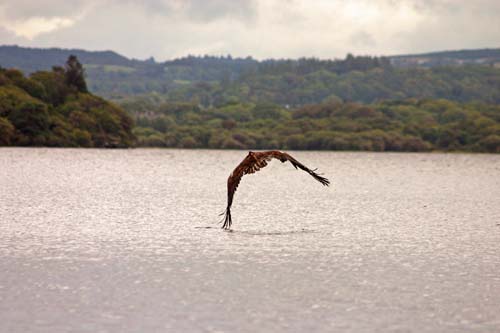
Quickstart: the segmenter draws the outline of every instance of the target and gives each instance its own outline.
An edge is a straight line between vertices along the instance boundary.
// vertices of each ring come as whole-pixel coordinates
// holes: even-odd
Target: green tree
[[[8,114],[8,119],[16,128],[21,133],[18,137],[17,143],[21,145],[45,145],[45,136],[49,130],[50,120],[46,105],[42,103],[34,101],[27,101],[20,106]]]
[[[80,63],[75,55],[70,55],[66,63],[65,68],[65,81],[68,86],[75,87],[79,92],[88,93],[87,85],[85,79],[85,72],[83,67],[81,63]]]
[[[10,145],[15,133],[15,128],[10,122],[7,118],[0,117],[0,146],[6,145],[6,146]]]

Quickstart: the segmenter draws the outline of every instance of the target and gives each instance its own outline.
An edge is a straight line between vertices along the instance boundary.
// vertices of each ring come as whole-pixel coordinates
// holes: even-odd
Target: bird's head
[[[253,151],[249,151],[249,154],[247,154],[251,156],[255,154],[254,153]]]

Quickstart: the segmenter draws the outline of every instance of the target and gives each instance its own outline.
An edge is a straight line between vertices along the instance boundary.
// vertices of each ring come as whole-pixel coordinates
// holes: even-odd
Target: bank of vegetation
[[[21,71],[14,69],[0,69],[0,145],[7,146],[98,147],[127,147],[135,144],[135,139],[132,133],[133,120],[123,109],[103,99],[88,92],[83,68],[76,57],[70,56],[65,67],[54,67],[52,71],[38,71],[26,78]]]
[[[275,104],[231,103],[215,108],[200,108],[198,104],[182,103],[164,103],[157,106],[146,100],[124,103],[124,107],[135,115],[137,126],[134,130],[140,146],[178,147],[187,148],[254,149],[333,150],[396,151],[447,151],[500,152],[500,106],[477,103],[461,103],[444,100],[428,100],[408,99],[401,101],[386,101],[370,104],[343,102],[337,100],[290,109]]]
[[[64,67],[55,67],[50,71],[38,71],[26,76],[16,69],[0,69],[0,145],[87,147],[127,147],[131,146],[236,149],[353,150],[378,151],[445,151],[500,152],[500,70],[494,63],[459,66],[432,66],[428,68],[394,67],[387,58],[348,56],[342,60],[323,60],[313,59],[256,61],[250,58],[212,57],[188,57],[164,63],[164,67],[153,61],[132,67],[123,59],[116,65],[98,65],[101,76],[95,74],[91,82],[113,100],[116,105],[89,93],[82,66],[74,56],[70,57]]]

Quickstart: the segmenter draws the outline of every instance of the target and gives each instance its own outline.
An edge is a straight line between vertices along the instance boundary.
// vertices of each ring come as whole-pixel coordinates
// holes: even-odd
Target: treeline
[[[154,86],[146,86],[147,94],[119,98],[120,107],[90,93],[83,67],[75,56],[70,56],[64,67],[53,67],[51,71],[38,71],[28,76],[15,69],[0,69],[0,145],[32,146],[107,147],[149,146],[194,148],[334,150],[403,151],[453,151],[500,152],[500,69],[486,66],[439,67],[429,69],[396,69],[384,58],[349,56],[342,60],[330,61],[307,59],[258,62],[252,59],[233,59],[229,57],[189,57],[177,60],[169,66],[185,76],[186,80],[179,80],[161,92],[155,92]],[[120,78],[128,71],[127,67],[117,65],[107,70],[115,74],[114,84],[122,84]],[[191,71],[196,68],[198,76],[208,75],[201,81],[189,81]],[[147,77],[156,77],[158,84],[163,84],[163,72],[153,72]],[[203,70],[210,67],[213,72]]]
[[[140,61],[128,59],[113,52],[90,52],[79,50],[73,50],[81,55],[88,75],[87,79],[89,90],[98,95],[119,102],[137,95],[160,95],[162,99],[174,102],[190,102],[206,108],[217,108],[228,103],[258,103],[267,102],[296,108],[307,104],[317,104],[335,100],[349,102],[376,103],[382,100],[399,100],[411,98],[424,99],[447,99],[460,102],[478,101],[493,104],[500,104],[500,49],[486,50],[455,51],[417,55],[382,57],[358,56],[348,55],[343,59],[330,60],[313,58],[256,60],[250,57],[240,58],[225,56],[191,56],[164,62],[157,62],[152,59]],[[67,54],[68,50],[52,49],[29,49],[17,47],[0,47],[0,64],[5,67],[16,66],[23,70],[40,66],[47,67],[49,59],[56,59]],[[397,67],[398,61],[405,61],[404,68]],[[442,64],[429,68],[421,68],[430,64]],[[451,62],[452,66],[441,66]]]
[[[21,71],[14,69],[4,69],[0,67],[0,146],[43,146],[66,147],[127,147],[134,144],[135,139],[132,133],[133,121],[131,117],[119,107],[89,93],[86,84],[83,67],[75,56],[70,56],[67,61],[65,67],[54,67],[52,71],[38,71],[26,78]]]
[[[480,101],[493,104],[500,103],[500,69],[484,66],[466,66],[462,67],[438,67],[430,69],[398,69],[390,67],[377,67],[363,71],[354,70],[341,74],[326,70],[312,71],[306,74],[301,74],[296,71],[278,71],[276,67],[268,71],[261,70],[254,72],[243,73],[239,80],[228,80],[212,83],[205,82],[190,84],[163,93],[166,99],[173,101],[189,101],[207,107],[216,107],[231,102],[239,102],[252,103],[267,102],[295,107],[310,104],[322,103],[330,100],[369,103],[390,99],[398,100],[411,98],[424,99],[446,99],[462,102]]]
[[[180,65],[167,68],[173,77],[183,78],[175,81],[162,80],[163,73],[152,74],[148,85],[143,85],[139,78],[126,89],[127,82],[124,78],[126,74],[115,73],[115,84],[121,84],[121,89],[109,87],[103,90],[114,91],[110,97],[119,102],[131,96],[141,95],[159,95],[165,100],[176,102],[187,102],[198,104],[204,108],[219,107],[228,103],[260,103],[265,102],[294,107],[298,107],[308,104],[316,104],[336,100],[350,102],[372,103],[384,100],[401,100],[410,98],[423,99],[445,99],[461,102],[471,102],[478,101],[491,104],[500,104],[500,68],[489,66],[477,65],[424,68],[395,68],[384,58],[358,57],[348,56],[345,60],[334,61],[307,59],[260,62],[241,67],[238,72],[230,71],[222,72],[215,66],[209,70],[205,70],[201,67]],[[128,94],[120,95],[117,91],[127,89]]]
[[[493,65],[500,64],[500,49],[478,49],[474,50],[461,50],[445,51],[421,54],[399,55],[390,57],[392,64],[397,67],[434,67],[448,65],[461,66],[467,64],[480,64]]]
[[[331,150],[398,151],[445,151],[500,152],[500,106],[477,103],[463,104],[445,100],[422,100],[410,99],[403,101],[388,101],[367,105],[334,101],[291,109],[268,103],[230,103],[216,108],[202,109],[198,105],[189,103],[166,103],[153,107],[157,101],[135,100],[122,105],[135,115],[137,126],[134,130],[140,146],[193,148]]]
[[[246,82],[255,77],[265,78],[271,75],[282,79],[284,75],[293,75],[300,77],[321,71],[339,75],[354,71],[365,71],[376,68],[390,68],[390,61],[386,58],[363,56],[354,56],[349,54],[344,60],[323,60],[312,58],[270,60],[258,61],[251,58],[233,58],[229,56],[223,56],[219,57],[209,56],[198,57],[190,56],[159,64],[151,63],[146,66],[125,67],[121,66],[88,66],[91,90],[108,97],[113,98],[154,92],[162,94],[168,99],[183,100],[199,96],[193,96],[193,90],[197,90],[200,85],[209,88],[210,92],[205,89],[204,94],[211,94],[211,99],[215,98],[230,85]],[[243,100],[246,96],[235,91],[230,92]]]

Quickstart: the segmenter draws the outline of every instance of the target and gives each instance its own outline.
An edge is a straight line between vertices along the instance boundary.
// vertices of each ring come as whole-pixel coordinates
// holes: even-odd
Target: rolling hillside
[[[313,58],[256,60],[252,58],[234,58],[230,56],[189,56],[164,62],[157,62],[153,59],[145,60],[129,59],[112,51],[89,51],[74,49],[41,49],[12,46],[0,46],[0,66],[6,68],[16,68],[27,74],[40,70],[49,70],[53,65],[62,65],[69,54],[75,54],[82,62],[86,71],[89,90],[98,95],[119,102],[132,97],[152,94],[162,100],[196,103],[203,107],[219,106],[229,102],[267,102],[293,107],[330,100],[337,100],[370,103],[387,99],[399,100],[407,98],[443,98],[460,102],[473,102],[500,103],[500,54],[500,49],[448,51],[415,55],[404,55],[385,57],[355,56],[348,54],[345,59],[323,60]]]

